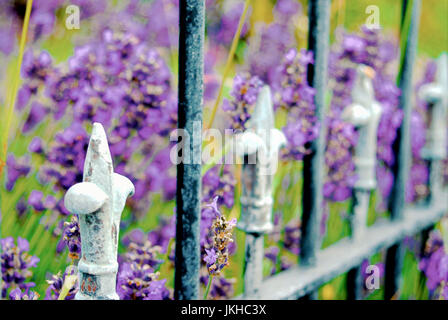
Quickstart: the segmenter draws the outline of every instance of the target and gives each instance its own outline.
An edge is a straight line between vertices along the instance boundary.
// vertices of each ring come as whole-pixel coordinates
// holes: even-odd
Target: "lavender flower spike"
[[[125,177],[113,172],[113,166],[106,136],[104,129],[100,123],[94,123],[85,161],[84,168],[83,182],[72,186],[67,192],[64,199],[66,208],[72,213],[79,215],[80,229],[82,241],[82,256],[78,265],[80,289],[74,298],[78,300],[118,300],[119,298],[116,292],[116,278],[118,269],[117,254],[119,223],[126,199],[134,193],[134,187],[130,180]]]

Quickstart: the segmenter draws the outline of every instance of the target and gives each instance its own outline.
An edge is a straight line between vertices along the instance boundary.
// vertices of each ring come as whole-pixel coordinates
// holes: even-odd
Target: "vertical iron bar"
[[[402,67],[400,71],[399,86],[401,90],[401,94],[399,103],[403,113],[403,119],[401,127],[399,128],[397,138],[394,144],[394,148],[396,159],[393,169],[395,178],[394,184],[391,195],[391,216],[393,220],[401,219],[402,217],[405,204],[405,196],[407,180],[411,158],[410,133],[410,123],[412,107],[413,91],[412,81],[413,75],[413,67],[417,50],[418,35],[420,12],[420,6],[421,0],[413,0],[412,14],[406,46]],[[407,4],[408,0],[404,0]]]
[[[317,139],[310,143],[309,147],[312,152],[308,155],[304,157],[303,180],[302,212],[302,229],[300,257],[300,263],[304,266],[310,266],[315,264],[316,252],[319,248],[320,244],[319,237],[319,226],[322,208],[323,196],[322,192],[325,140],[326,139],[324,111],[325,111],[325,92],[327,80],[327,65],[329,45],[330,0],[311,0],[309,3],[309,25],[308,46],[314,55],[315,63],[308,65],[308,81],[316,91],[314,99],[316,107],[316,115],[321,126],[321,130]]]
[[[362,289],[364,285],[362,282],[363,276],[362,278],[362,273],[363,271],[360,266],[351,269],[347,274],[347,300],[361,300],[362,298]]]
[[[204,25],[205,7],[204,0],[181,0],[179,4],[180,11],[179,20],[179,61],[178,128],[186,130],[190,137],[190,143],[187,147],[193,159],[191,163],[181,163],[177,165],[177,184],[176,205],[177,213],[176,236],[175,282],[174,299],[186,300],[198,299],[199,293],[200,245],[199,239],[200,229],[201,169],[200,155],[198,162],[196,157],[201,154],[202,118],[203,86],[203,63]]]
[[[406,36],[405,49],[400,72],[399,85],[401,91],[400,102],[400,106],[403,111],[403,119],[402,124],[398,131],[396,142],[394,144],[394,150],[396,157],[396,161],[393,168],[395,178],[391,196],[390,210],[392,220],[399,220],[403,218],[403,214],[405,203],[405,195],[411,157],[410,134],[410,122],[412,106],[413,89],[412,84],[413,72],[413,68],[417,50],[421,0],[407,0],[403,0],[402,29],[403,30],[406,11],[405,8],[412,2],[410,26],[407,35],[403,34],[401,36]],[[404,249],[402,243],[398,243],[388,249],[386,257],[385,292],[385,299],[388,300],[394,297],[398,299],[401,282],[401,269],[403,261]]]
[[[399,292],[401,285],[401,272],[403,264],[404,256],[404,244],[400,242],[388,248],[386,255],[385,274],[385,284],[384,299],[387,300],[392,300],[390,299],[399,300]]]
[[[309,25],[308,42],[308,49],[313,52],[315,63],[308,65],[308,83],[316,90],[314,100],[316,108],[316,115],[321,127],[318,138],[309,145],[311,153],[304,157],[302,207],[302,224],[300,244],[300,264],[303,266],[313,266],[316,262],[316,253],[320,246],[320,230],[319,226],[321,217],[323,198],[322,190],[323,182],[323,177],[324,157],[326,133],[325,126],[325,92],[327,81],[327,64],[329,49],[329,40],[330,8],[331,0],[310,0],[308,6]],[[310,292],[306,298],[311,299],[317,299],[317,290],[314,292]]]
[[[246,251],[244,269],[244,295],[249,296],[253,299],[258,298],[258,291],[260,287],[263,278],[262,269],[262,264],[259,263],[263,261],[264,249],[264,234],[254,234],[246,233]]]
[[[367,228],[366,224],[370,197],[370,191],[365,190],[355,189],[352,198],[351,217],[352,221],[351,226],[352,233],[351,237],[356,241],[358,241],[364,233]],[[364,270],[362,270],[361,265],[359,265],[349,270],[347,276],[347,280],[346,284],[347,288],[347,300],[362,300],[363,276]]]

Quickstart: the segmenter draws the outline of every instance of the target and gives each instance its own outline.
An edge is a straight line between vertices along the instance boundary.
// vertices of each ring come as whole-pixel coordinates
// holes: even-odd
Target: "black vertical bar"
[[[308,65],[308,83],[316,90],[314,100],[316,108],[316,115],[321,127],[318,138],[309,144],[310,154],[304,157],[303,178],[302,209],[302,223],[300,245],[300,259],[299,261],[302,266],[313,266],[316,262],[316,253],[320,248],[320,230],[319,226],[321,217],[323,198],[322,189],[323,181],[324,156],[326,135],[325,124],[325,95],[327,80],[327,65],[329,49],[329,40],[330,8],[331,0],[310,0],[308,4],[309,27],[308,42],[308,49],[313,52],[315,63]],[[310,293],[302,299],[317,300],[317,290]]]
[[[401,286],[401,280],[402,282],[401,273],[403,264],[404,256],[404,246],[401,242],[389,247],[386,254],[385,275],[385,284],[384,299],[389,300],[393,299],[398,300],[399,298],[399,290]]]
[[[183,129],[187,132],[190,138],[190,144],[185,147],[189,149],[191,163],[181,163],[177,165],[177,185],[176,204],[177,214],[176,237],[175,280],[175,286],[174,295],[175,299],[198,299],[199,295],[200,241],[199,236],[201,185],[201,163],[195,159],[201,152],[202,120],[203,85],[203,63],[204,25],[204,0],[181,0],[179,4],[180,11],[179,26],[179,61],[178,128]]]
[[[314,100],[316,108],[316,115],[321,126],[321,130],[317,139],[310,143],[310,147],[311,153],[304,157],[303,180],[302,212],[302,229],[300,257],[300,263],[304,266],[310,266],[315,264],[316,252],[320,248],[319,226],[322,208],[323,197],[322,193],[325,139],[326,139],[324,114],[325,108],[325,93],[327,78],[327,65],[329,45],[330,0],[311,0],[308,5],[309,15],[309,24],[308,47],[314,54],[315,63],[308,66],[308,81],[312,87],[316,90]]]
[[[363,277],[362,276],[363,269],[362,271],[360,266],[357,266],[357,267],[350,269],[348,273],[347,274],[347,300],[361,300],[362,298],[362,289],[364,285],[362,282]]]
[[[399,81],[399,86],[401,90],[400,102],[400,106],[403,111],[403,121],[394,144],[394,151],[396,156],[396,160],[393,170],[395,178],[391,196],[390,208],[392,220],[399,220],[403,218],[403,213],[405,205],[405,198],[407,181],[411,157],[410,132],[410,123],[412,107],[413,87],[412,79],[413,77],[413,68],[416,56],[418,39],[421,0],[403,0],[402,29],[404,31],[406,10],[412,10],[408,34],[401,34],[402,37],[406,36],[404,55],[401,66]],[[401,272],[404,256],[404,249],[402,243],[398,243],[388,249],[386,257],[385,292],[384,298],[388,300],[394,297],[399,299],[399,290],[401,286]],[[412,8],[408,7],[412,4]]]

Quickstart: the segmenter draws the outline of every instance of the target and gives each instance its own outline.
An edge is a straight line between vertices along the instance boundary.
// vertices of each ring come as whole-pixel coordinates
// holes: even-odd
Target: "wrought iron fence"
[[[314,54],[315,62],[308,67],[308,81],[315,90],[316,115],[321,125],[320,136],[309,145],[311,151],[303,160],[302,218],[299,265],[263,280],[261,269],[263,257],[263,235],[271,230],[272,198],[271,191],[272,177],[261,172],[277,160],[277,152],[284,142],[284,137],[273,128],[273,109],[268,86],[261,90],[252,119],[252,126],[261,141],[249,152],[253,140],[248,141],[241,155],[245,160],[243,167],[242,215],[239,226],[246,234],[245,289],[241,299],[316,299],[318,287],[339,275],[348,272],[347,285],[347,299],[360,299],[362,284],[361,262],[381,249],[386,249],[385,299],[392,299],[401,288],[401,270],[403,262],[403,238],[420,233],[427,237],[428,231],[447,211],[446,193],[442,186],[439,163],[445,156],[439,152],[446,144],[446,126],[435,122],[431,128],[429,143],[425,153],[431,167],[431,195],[425,206],[410,206],[405,203],[405,188],[407,183],[411,158],[410,131],[413,68],[416,55],[421,0],[414,0],[410,12],[410,23],[399,73],[400,105],[404,115],[394,148],[397,161],[393,169],[395,178],[390,204],[391,221],[381,221],[370,227],[365,226],[371,190],[375,188],[375,175],[376,139],[380,110],[374,98],[368,67],[360,65],[357,70],[357,80],[353,93],[353,104],[346,109],[344,116],[359,128],[361,142],[355,153],[355,162],[360,178],[354,189],[352,211],[352,236],[341,240],[325,249],[320,250],[319,225],[322,211],[325,138],[325,97],[327,85],[327,63],[329,50],[330,0],[310,0],[309,5],[309,26],[308,47]],[[86,164],[91,164],[85,171],[83,186],[73,187],[66,197],[67,208],[75,213],[84,214],[81,220],[81,231],[83,235],[83,255],[80,268],[81,275],[80,296],[93,299],[114,297],[113,278],[117,271],[116,261],[117,222],[107,217],[121,214],[124,199],[132,192],[132,185],[114,173],[107,151],[104,147],[105,136],[97,125],[92,136]],[[201,164],[180,163],[177,167],[177,213],[175,271],[175,299],[199,299],[200,242],[199,237],[201,178]],[[194,123],[202,122],[204,14],[204,0],[180,1],[179,84],[178,128],[185,129],[193,138]],[[438,82],[426,87],[422,95],[431,105],[436,118],[442,118],[447,106],[446,56],[442,56],[438,62],[439,74]],[[99,228],[116,230],[112,235],[92,232],[99,224],[89,218],[89,213],[99,211],[105,214]],[[190,154],[201,154],[201,141],[192,141],[189,147]],[[103,247],[110,255],[98,256],[96,251],[89,255],[88,246]],[[105,184],[101,187],[110,191],[99,198],[90,198],[92,193],[104,194],[95,189],[95,184]],[[114,268],[103,268],[112,258]],[[408,1],[403,1],[403,8],[408,8]],[[251,155],[255,156],[255,162],[248,161]],[[84,237],[89,231],[92,237]],[[406,15],[404,9],[402,25]]]

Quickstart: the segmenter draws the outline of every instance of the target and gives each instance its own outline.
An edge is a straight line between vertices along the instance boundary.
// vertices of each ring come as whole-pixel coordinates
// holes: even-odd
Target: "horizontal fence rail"
[[[380,250],[391,246],[409,236],[415,235],[436,223],[442,218],[448,209],[447,199],[448,189],[439,194],[433,206],[426,208],[413,207],[404,209],[404,219],[394,222],[380,221],[368,228],[363,236],[354,241],[349,238],[342,239],[335,244],[317,253],[315,266],[312,268],[297,266],[266,279],[262,284],[258,293],[258,298],[267,300],[276,299],[297,299],[317,289],[322,285],[339,275],[362,263],[362,261]],[[236,298],[242,299],[242,296]]]

